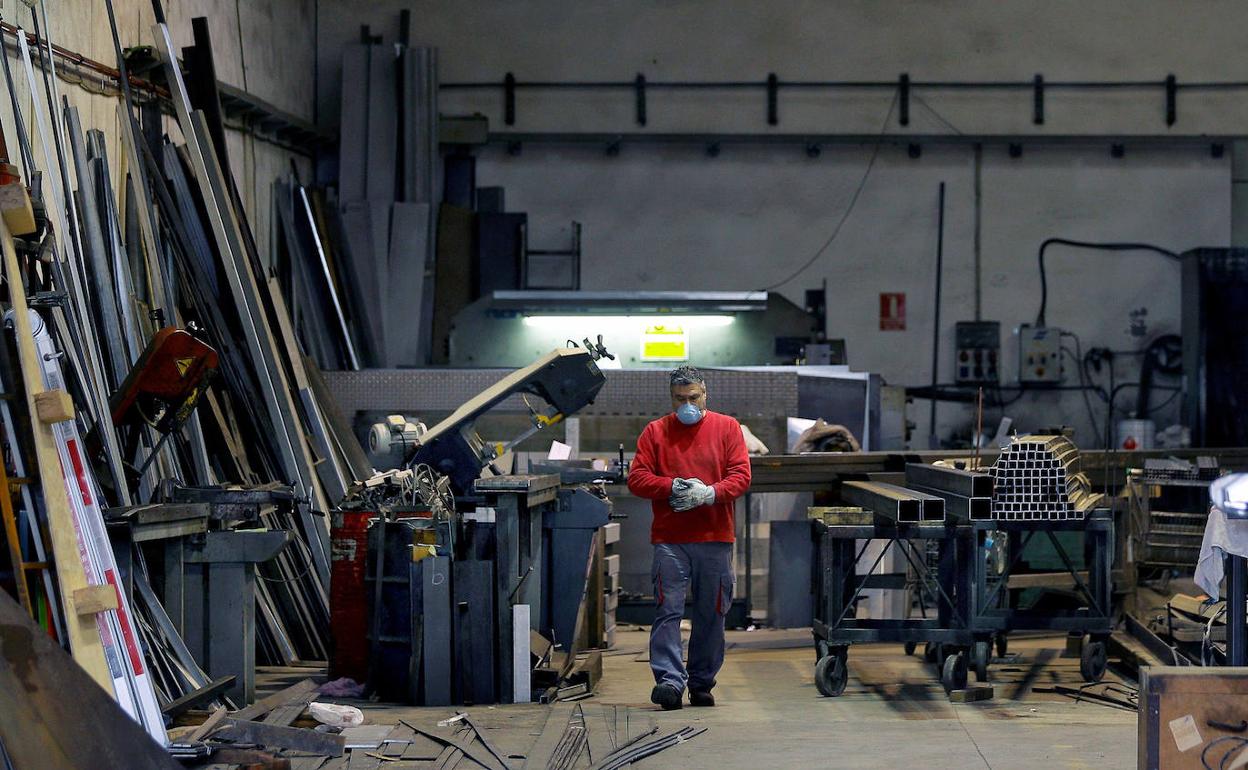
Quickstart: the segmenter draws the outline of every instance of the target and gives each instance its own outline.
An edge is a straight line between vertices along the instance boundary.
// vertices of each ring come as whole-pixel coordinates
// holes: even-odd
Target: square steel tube
[[[966,497],[943,490],[917,486],[910,487],[916,492],[920,492],[941,498],[944,502],[944,511],[948,517],[971,521],[992,520],[992,499],[987,497]]]
[[[909,463],[906,467],[906,482],[912,487],[920,487],[945,491],[965,497],[991,497],[993,489],[992,476],[985,474],[921,463]]]
[[[901,522],[912,522],[944,520],[943,500],[902,487],[878,482],[846,481],[841,486],[841,499],[852,505],[857,505]]]

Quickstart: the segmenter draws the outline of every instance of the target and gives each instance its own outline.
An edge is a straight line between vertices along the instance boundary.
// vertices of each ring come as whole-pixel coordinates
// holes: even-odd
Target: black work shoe
[[[715,706],[715,699],[712,693],[708,690],[690,690],[690,705],[696,707],[711,707]]]
[[[651,696],[651,701],[660,706],[664,711],[682,709],[682,705],[681,692],[669,684],[658,684],[653,688]]]

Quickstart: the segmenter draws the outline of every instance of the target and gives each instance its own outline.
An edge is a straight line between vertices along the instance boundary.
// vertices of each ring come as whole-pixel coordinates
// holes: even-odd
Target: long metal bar
[[[473,722],[469,715],[465,712],[464,717],[464,721],[473,731],[478,739],[490,754],[498,760],[504,768],[510,768],[507,760],[487,738],[477,724]]]
[[[284,390],[270,344],[272,337],[257,302],[257,289],[242,250],[236,221],[231,217],[229,204],[219,183],[223,178],[214,154],[206,144],[208,133],[202,114],[197,111],[198,120],[192,117],[189,98],[174,53],[167,26],[159,22],[153,28],[156,45],[166,70],[176,111],[185,136],[199,186],[221,255],[221,260],[260,381],[262,395],[266,404],[287,478],[293,481],[300,496],[306,498],[313,490],[313,482],[296,449],[296,437],[291,435],[298,425],[292,409],[288,409],[290,396]],[[329,561],[324,524],[305,510],[301,514],[304,531],[322,584],[329,582]]]
[[[248,337],[262,382],[268,386],[263,393],[272,400],[272,422],[278,434],[278,446],[289,466],[288,473],[300,497],[311,502],[320,512],[329,508],[321,489],[317,487],[293,398],[285,378],[285,372],[274,348],[275,337],[270,328],[261,303],[259,287],[241,243],[242,237],[238,220],[228,215],[227,234],[232,237],[230,254],[237,255],[238,261],[227,267],[227,276],[233,271],[239,281],[243,301],[249,303],[249,321],[254,330]],[[328,521],[314,514],[307,503],[298,505],[300,524],[321,585],[328,585],[330,564]],[[203,111],[194,112],[194,125],[191,133],[197,136],[206,170],[207,187],[216,195],[218,212],[229,215],[233,210],[222,184],[226,178],[218,164],[215,154],[206,150],[210,142],[207,121]]]
[[[56,230],[57,242],[61,253],[54,255],[52,266],[56,283],[69,297],[72,312],[67,316],[61,307],[53,307],[53,320],[63,340],[62,350],[67,354],[83,387],[86,403],[103,444],[120,506],[132,503],[115,432],[112,427],[105,395],[107,391],[101,379],[99,351],[96,338],[87,325],[90,317],[74,263],[81,262],[75,250],[76,240],[65,236],[71,232],[58,186],[50,181],[45,171],[43,200]],[[53,168],[52,149],[47,138],[51,132],[39,99],[32,96],[38,92],[35,82],[34,70],[25,33],[19,27],[18,46],[27,83],[32,95],[31,103],[47,169]]]
[[[695,728],[687,726],[679,731],[675,732],[656,740],[636,746],[625,752],[620,752],[608,757],[600,764],[594,766],[593,770],[616,770],[641,760],[696,737],[706,732],[708,728]]]
[[[850,481],[842,483],[841,496],[847,503],[863,507],[900,522],[918,522],[923,520],[924,499],[919,494],[903,488],[877,482]]]
[[[976,134],[832,133],[672,132],[664,133],[632,132],[551,132],[490,131],[487,138],[488,143],[513,146],[527,144],[590,145],[597,147],[612,145],[685,145],[703,148],[709,144],[730,145],[859,146],[872,147],[878,144],[897,147],[924,146],[1026,145],[1031,146],[1091,146],[1106,147],[1117,144],[1129,147],[1193,147],[1206,149],[1215,145],[1228,146],[1244,137],[1236,134],[1184,135],[1132,134]]]
[[[47,27],[47,18],[43,0],[39,0],[39,7],[43,11],[44,21],[41,35],[39,14],[32,5],[32,16],[39,58],[48,113],[51,120],[52,135],[63,193],[61,201],[64,213],[72,229],[60,233],[61,238],[72,247],[72,254],[78,258],[71,262],[71,269],[77,269],[85,281],[86,262],[82,257],[83,248],[80,239],[80,222],[68,167],[64,122],[56,119],[59,101],[57,93],[56,73],[52,55],[50,32]],[[78,321],[85,326],[91,316],[85,316]],[[32,83],[32,102],[38,102]],[[41,39],[45,45],[38,45]]]
[[[75,420],[54,423],[51,428],[64,477],[61,481],[67,487],[71,521],[77,537],[79,557],[88,583],[92,585],[108,585],[114,588],[118,602],[115,610],[98,613],[96,619],[105,653],[113,662],[112,676],[114,693],[133,718],[141,723],[152,737],[163,744],[167,739],[151,679],[144,664],[132,621],[133,615],[128,595],[122,588],[118,567],[105,527],[101,507],[102,503],[93,473],[83,454],[81,437]],[[27,309],[30,320],[40,324],[32,333],[40,360],[43,385],[47,390],[64,389],[65,384],[59,361],[59,354],[48,330],[36,312]],[[46,483],[42,488],[45,495],[49,492]]]
[[[698,81],[652,80],[646,78],[646,88],[680,90],[734,90],[779,88],[808,89],[859,89],[889,91],[897,89],[898,80],[769,80]],[[512,80],[509,85],[501,79],[492,81],[465,81],[440,83],[439,90],[503,90],[506,86],[518,90],[558,90],[613,89],[633,91],[636,87],[636,80],[608,81],[528,81]],[[1035,83],[1034,79],[1014,81],[966,81],[910,80],[910,88],[961,90],[1034,90]],[[1139,80],[1105,81],[1079,80],[1052,81],[1045,79],[1045,89],[1093,90],[1108,89],[1167,88],[1168,80]],[[1180,90],[1235,90],[1248,89],[1248,81],[1194,81],[1189,83],[1176,82],[1174,86]]]
[[[908,490],[921,499],[921,521],[926,522],[943,522],[945,519],[945,501],[941,497],[916,490]]]
[[[28,134],[24,124],[7,51],[3,46],[3,39],[0,35],[0,60],[15,122],[15,128],[18,138],[23,170],[28,186],[33,188],[37,187],[36,181],[33,177],[38,171],[31,148]],[[1,24],[4,17],[0,16]]]
[[[942,627],[936,619],[922,621],[893,619],[854,619],[845,622],[835,630],[834,643],[838,645],[855,643],[896,642],[941,642],[947,644],[966,645],[971,639],[970,632],[962,629]],[[817,621],[814,625],[817,634],[824,638],[831,630]]]
[[[169,301],[174,295],[171,271],[164,269],[159,241],[156,237],[157,223],[148,193],[149,189],[144,160],[138,152],[138,142],[143,141],[134,114],[134,103],[124,57],[120,43],[112,0],[105,0],[124,102],[117,106],[118,120],[123,148],[129,160],[130,177],[137,189],[134,198],[138,212],[138,223],[143,246],[142,252],[147,269],[143,282],[159,325],[163,321],[177,322],[177,310]],[[208,462],[197,415],[192,415],[188,436],[195,467],[202,483],[209,483]],[[162,459],[164,474],[177,467],[170,451],[166,450]],[[141,327],[128,315],[128,329],[146,339],[145,326]],[[130,308],[129,291],[122,291],[118,283],[123,308]],[[133,362],[141,346],[139,337],[131,339]],[[143,490],[146,495],[154,482],[141,473]],[[150,457],[155,457],[164,439],[158,442]],[[146,437],[151,445],[152,430],[146,430]],[[119,269],[119,275],[125,275],[133,280],[125,271]]]
[[[947,516],[972,521],[987,520],[991,518],[991,497],[966,497],[943,490],[930,488],[915,484],[911,484],[908,488],[930,495],[941,498],[944,502],[944,509]]]
[[[328,429],[314,394],[310,388],[305,387],[298,390],[310,436],[320,458],[318,465],[318,472],[324,489],[331,505],[337,506],[346,496],[349,485],[343,468],[332,446]],[[320,466],[327,466],[323,471]]]
[[[331,299],[344,344],[352,370],[359,370],[360,362],[347,324],[345,315],[320,237],[306,191],[296,180],[293,186],[297,191],[303,211],[307,219],[307,225],[311,233],[318,260],[328,293]]]
[[[939,185],[937,235],[933,310],[934,314],[933,328],[931,378],[931,385],[934,389],[939,381],[939,345],[942,332],[940,320],[943,279],[943,254],[945,219],[945,184],[942,180]],[[929,423],[928,444],[931,449],[939,448],[939,440],[936,434],[936,424],[939,399],[929,399]],[[979,441],[978,432],[973,440]]]
[[[751,457],[752,478],[750,491],[754,493],[772,491],[832,491],[840,478],[851,475],[904,471],[907,462],[931,463],[940,460],[969,459],[969,452],[942,450],[902,454],[883,451],[852,453],[832,453],[801,455],[776,455]],[[1084,472],[1090,474],[1108,469],[1115,473],[1134,467],[1141,467],[1145,459],[1171,456],[1188,459],[1204,455],[1218,454],[1223,468],[1248,470],[1248,447],[1228,448],[1193,448],[1125,451],[1080,450],[1080,460]],[[987,465],[994,463],[998,453],[991,450],[980,453],[981,462]]]
[[[168,272],[159,269],[159,244],[156,238],[157,227],[155,215],[146,192],[149,188],[144,163],[137,150],[137,144],[143,134],[137,128],[134,112],[134,102],[122,47],[120,42],[112,0],[105,0],[106,7],[124,103],[118,105],[118,120],[123,146],[130,160],[129,171],[137,186],[136,202],[139,209],[139,224],[148,268],[151,297],[153,307],[173,312],[168,300],[174,295],[170,285],[160,280]]]
[[[135,311],[135,300],[130,265],[118,225],[119,216],[109,171],[108,159],[102,132],[94,130],[87,133],[93,149],[90,163],[96,186],[96,194],[100,209],[104,242],[111,261],[112,273],[114,278],[112,290],[121,315],[121,321],[128,347],[125,361],[128,369],[138,358],[145,346],[146,337]]]
[[[1166,643],[1142,622],[1130,613],[1124,613],[1123,618],[1125,632],[1142,645],[1164,665],[1190,665],[1189,661],[1178,652],[1176,648]]]
[[[119,453],[110,438],[116,440],[108,417],[106,381],[102,355],[89,311],[88,270],[81,235],[81,223],[68,169],[66,127],[63,121],[56,119],[59,99],[50,24],[43,0],[39,0],[38,10],[30,3],[44,89],[63,193],[61,201],[62,217],[68,216],[69,230],[62,229],[59,234],[60,241],[70,249],[66,254],[69,276],[77,282],[77,313],[69,318],[78,326],[79,346],[85,345],[86,373],[93,385],[86,398],[95,397],[95,418],[100,434],[109,434],[104,443],[117,462],[112,469],[119,494],[125,494],[124,506],[130,503],[126,480]],[[26,61],[31,85],[32,105],[38,109],[33,80],[33,70]],[[40,121],[41,141],[47,144],[46,125]],[[43,17],[42,34],[40,27],[40,13]]]
[[[484,768],[491,768],[490,755],[479,752],[471,745],[471,741],[456,741],[421,728],[401,718],[397,721],[417,734],[429,739],[442,746],[459,750],[470,760]]]
[[[130,360],[122,334],[121,316],[114,295],[115,282],[109,262],[100,216],[100,207],[96,197],[85,146],[82,128],[77,108],[71,107],[66,98],[63,102],[64,117],[68,130],[68,140],[78,182],[78,196],[82,203],[82,229],[85,235],[85,252],[92,268],[87,273],[103,329],[98,330],[102,334],[108,353],[107,369],[110,392],[118,388],[128,373]]]
[[[151,326],[140,322],[134,311],[133,285],[129,262],[125,255],[117,225],[118,218],[109,171],[108,157],[103,132],[93,129],[87,133],[92,167],[98,190],[98,200],[102,213],[103,234],[112,264],[112,286],[101,289],[100,302],[111,289],[120,310],[119,330],[124,332],[125,345],[119,347],[119,362],[114,365],[120,367],[123,380],[141,354],[149,337],[146,332]],[[151,454],[144,463],[145,468],[154,459],[160,460],[151,473],[140,472],[140,495],[147,500],[160,478],[181,477],[182,473],[172,445],[166,445],[163,437],[158,438],[154,429],[146,426],[143,430],[143,449],[151,448]],[[169,279],[160,259],[148,259],[149,268],[159,271],[151,275],[153,287],[152,296],[157,302],[168,293],[162,289]],[[176,308],[167,308],[175,317],[166,320],[177,322]],[[147,203],[147,196],[143,194],[142,199]]]
[[[920,463],[908,463],[905,470],[907,484],[945,491],[964,497],[991,497],[993,486],[991,474],[977,473],[959,469]]]
[[[160,258],[161,252],[160,243],[155,234],[157,230],[156,220],[147,191],[150,190],[138,144],[145,141],[132,114],[122,103],[117,108],[119,133],[123,148],[129,161],[128,167],[136,187],[134,199],[139,210],[138,221],[147,273],[145,284],[148,290],[152,308],[168,314],[166,321],[175,322],[176,309],[170,304],[170,297],[175,296],[170,271],[164,269]]]
[[[172,250],[183,272],[196,278],[190,283],[199,294],[191,300],[207,319],[209,328],[216,331],[215,342],[224,363],[223,369],[232,389],[242,393],[252,393],[252,384],[247,377],[252,368],[244,366],[232,340],[225,335],[226,326],[213,284],[217,274],[210,263],[209,248],[198,228],[198,218],[188,224],[181,219],[181,210],[171,197],[171,193],[164,180],[164,175],[152,149],[145,141],[137,148],[148,168],[149,178],[155,180],[150,188],[155,194],[158,203],[168,219],[168,225],[176,246]],[[213,483],[197,411],[188,424],[194,460],[203,483]],[[170,173],[170,183],[183,192],[178,193],[182,199],[191,200],[190,192],[182,177],[178,157],[170,145],[166,145],[164,154]],[[245,398],[242,404],[255,424],[259,424],[258,404]]]
[[[211,680],[197,663],[148,582],[146,566],[145,561],[139,569],[134,570],[133,579],[136,595],[143,604],[147,614],[155,624],[157,630],[182,669],[197,687],[204,687]]]

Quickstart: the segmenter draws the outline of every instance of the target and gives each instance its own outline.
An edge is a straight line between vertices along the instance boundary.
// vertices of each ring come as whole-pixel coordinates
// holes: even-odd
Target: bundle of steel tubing
[[[993,482],[990,475],[946,466],[917,463],[909,463],[906,467],[906,487],[938,497],[945,501],[945,510],[948,515],[963,520],[986,520],[991,518],[991,510]]]
[[[944,500],[936,496],[891,484],[878,482],[848,481],[841,485],[841,498],[849,504],[859,506],[902,523],[939,522],[945,519]]]

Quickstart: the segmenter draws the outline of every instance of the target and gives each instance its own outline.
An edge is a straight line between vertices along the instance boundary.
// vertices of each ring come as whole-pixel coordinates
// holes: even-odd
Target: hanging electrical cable
[[[796,278],[812,266],[827,250],[837,238],[854,209],[872,172],[880,151],[884,135],[897,103],[897,95],[895,94],[881,126],[869,160],[856,188],[852,194],[846,208],[829,236],[806,262],[783,279],[762,288],[758,291],[769,291],[777,288]]]
[[[1091,242],[1060,238],[1049,238],[1042,242],[1038,251],[1038,261],[1041,285],[1041,302],[1035,325],[1042,327],[1047,325],[1045,319],[1048,292],[1045,259],[1046,250],[1052,245],[1061,245],[1094,250],[1119,252],[1134,251],[1150,251],[1175,260],[1181,259],[1177,253],[1152,244],[1128,242]]]

